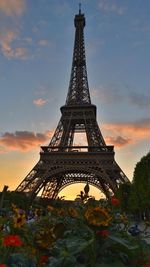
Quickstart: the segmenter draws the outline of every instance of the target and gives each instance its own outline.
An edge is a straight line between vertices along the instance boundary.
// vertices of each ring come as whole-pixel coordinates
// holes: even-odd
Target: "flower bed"
[[[8,266],[11,267],[40,267],[44,266],[51,267],[123,267],[128,266],[133,267],[140,266],[138,267],[150,266],[150,245],[141,239],[139,235],[132,236],[127,230],[130,225],[130,221],[125,214],[120,214],[119,209],[119,201],[113,197],[110,203],[102,203],[99,201],[90,200],[85,203],[72,202],[70,205],[63,201],[59,201],[52,205],[47,206],[46,209],[32,209],[26,212],[12,204],[12,213],[9,212],[9,216],[0,216],[0,226],[1,230],[0,237],[0,267]]]

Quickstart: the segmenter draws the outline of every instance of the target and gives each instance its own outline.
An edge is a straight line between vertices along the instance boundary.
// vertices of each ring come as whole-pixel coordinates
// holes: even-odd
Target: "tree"
[[[30,200],[27,196],[26,193],[22,192],[12,191],[6,191],[5,194],[3,202],[3,208],[6,209],[10,208],[12,204],[12,203],[19,207],[22,207],[20,208],[27,210],[25,209],[29,209],[28,208],[31,203],[30,204]],[[3,192],[0,192],[0,199],[2,196]]]
[[[119,198],[120,202],[121,209],[126,212],[129,212],[130,210],[130,208],[129,201],[132,190],[132,184],[129,182],[125,182],[127,183],[120,184],[119,188],[116,194],[117,198]]]
[[[136,207],[140,212],[141,215],[145,214],[146,218],[149,219],[150,219],[150,151],[146,156],[142,157],[140,161],[136,164],[134,171],[133,180],[133,192],[136,198]],[[132,198],[133,200],[133,195]]]

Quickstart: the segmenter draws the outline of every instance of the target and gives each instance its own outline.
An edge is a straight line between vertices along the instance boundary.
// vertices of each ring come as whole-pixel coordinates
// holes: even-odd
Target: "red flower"
[[[150,263],[147,263],[143,265],[146,267],[150,267]]]
[[[97,231],[97,235],[100,235],[104,237],[108,237],[109,233],[109,231],[107,230],[99,230],[101,231]]]
[[[111,204],[114,206],[118,206],[120,203],[119,199],[118,199],[114,197],[112,197],[111,200]]]
[[[0,267],[8,267],[4,264],[0,264]]]
[[[22,246],[23,243],[22,242],[19,236],[15,235],[8,235],[4,237],[3,241],[3,245],[6,246],[12,246],[17,247],[15,246],[19,247],[17,246]]]
[[[46,255],[42,255],[41,257],[40,255],[40,262],[43,263],[48,263],[48,258],[50,258]]]

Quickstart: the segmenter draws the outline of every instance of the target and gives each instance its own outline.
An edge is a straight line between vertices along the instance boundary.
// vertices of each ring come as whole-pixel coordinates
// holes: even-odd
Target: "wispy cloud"
[[[136,143],[148,138],[150,138],[150,119],[145,119],[132,123],[124,123],[104,124],[103,127],[104,132],[105,130],[106,136],[106,142],[108,142],[108,144],[115,144],[115,146],[120,147],[125,146],[131,144],[136,144]]]
[[[123,15],[125,13],[126,9],[126,7],[125,6],[121,6],[117,4],[115,0],[100,0],[98,5],[100,9],[108,13],[112,12],[117,14],[119,15]]]
[[[131,103],[139,107],[140,108],[145,108],[150,106],[150,95],[146,95],[141,93],[133,92],[132,91],[129,95],[129,99]]]
[[[49,101],[47,100],[45,100],[41,98],[39,98],[34,100],[33,99],[33,104],[37,106],[41,106],[40,107],[44,105]]]
[[[26,152],[38,147],[49,140],[52,135],[53,131],[48,131],[44,133],[37,133],[26,131],[16,131],[15,133],[11,133],[7,132],[3,134],[0,138],[0,153],[4,152],[13,151],[19,151]]]
[[[145,94],[140,92],[136,92],[135,89],[134,89],[127,85],[118,83],[115,84],[111,83],[113,84],[103,85],[102,85],[98,88],[93,88],[91,91],[91,95],[93,98],[101,100],[103,103],[110,104],[115,104],[121,101],[122,100],[127,102],[133,106],[143,109],[149,108],[150,106],[150,94]]]
[[[0,42],[2,53],[8,57],[11,57],[13,53],[13,51],[11,47],[11,43],[17,38],[17,34],[16,31],[11,31],[9,30],[4,33],[1,33],[0,36]]]
[[[107,145],[113,145],[118,148],[127,147],[125,146],[131,145],[135,145],[148,138],[150,139],[150,119],[144,119],[139,121],[131,123],[115,123],[105,124],[101,126],[104,134],[104,138],[106,142]],[[76,145],[87,145],[87,140],[85,135],[77,136],[75,141]]]
[[[117,137],[110,136],[106,136],[106,137],[105,139],[107,144],[109,144],[114,145],[114,146],[119,148],[127,145],[132,144],[132,139],[128,138],[125,138],[121,136],[115,136]]]
[[[33,41],[31,37],[27,37],[23,40],[28,44],[32,44]]]
[[[64,1],[60,1],[62,2],[56,2],[53,7],[53,10],[56,14],[61,15],[67,15],[65,14],[70,12],[70,7],[68,3]]]
[[[39,97],[39,96],[43,95],[44,96],[45,94],[46,96],[49,91],[49,86],[47,85],[42,84],[40,85],[39,85],[35,92],[35,95]]]
[[[26,8],[26,1],[24,0],[0,0],[0,12],[1,12],[7,16],[18,16],[22,15]]]
[[[105,85],[107,86],[102,85],[98,88],[95,88],[91,90],[91,96],[97,99],[97,98],[101,100],[104,103],[113,103],[113,102],[115,103],[121,100],[123,96],[121,91],[118,88],[118,86],[110,85]]]
[[[87,47],[88,55],[92,55],[96,53],[97,51],[101,50],[101,46],[102,48],[105,44],[105,40],[104,39],[100,39],[101,38],[97,39],[93,39],[91,40],[87,43]]]
[[[42,39],[38,41],[38,44],[41,46],[47,46],[49,43],[50,42],[46,39]]]
[[[14,47],[13,43],[15,42],[18,37],[18,32],[14,30],[6,30],[5,33],[1,33],[0,36],[0,46],[2,54],[9,59],[27,59],[28,57],[28,52],[27,48],[23,47]]]
[[[150,22],[148,17],[146,18],[147,17],[142,18],[144,17],[139,18],[141,17],[136,18],[138,17],[134,18],[133,17],[132,24],[132,29],[135,31],[146,33],[149,35],[147,35],[149,38],[150,28]],[[141,39],[138,41],[143,41],[145,40],[141,40]]]
[[[0,51],[2,55],[9,59],[24,59],[22,60],[29,58],[28,50],[25,45],[22,44],[22,41],[20,41],[20,29],[19,31],[20,25],[20,19],[19,21],[21,14],[22,16],[26,9],[26,0],[0,0],[0,14],[1,18],[0,31]]]
[[[104,130],[104,135],[107,145],[114,145],[114,146],[119,148],[124,147],[128,145],[135,145],[140,142],[146,139],[150,138],[150,119],[145,119],[132,123],[122,123],[104,124],[102,127],[103,132]],[[28,131],[16,131],[15,133],[11,133],[7,132],[2,134],[0,138],[0,153],[5,153],[11,151],[18,151],[25,152],[30,151],[49,141],[52,136],[54,132],[53,130],[49,130],[44,133],[36,133]],[[76,142],[79,143],[79,142],[83,144],[84,140],[86,142],[84,135],[82,138],[77,138]]]

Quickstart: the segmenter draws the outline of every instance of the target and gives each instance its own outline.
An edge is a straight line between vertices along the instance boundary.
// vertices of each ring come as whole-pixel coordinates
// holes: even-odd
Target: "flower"
[[[12,203],[12,208],[13,212],[17,215],[19,215],[20,212],[19,207],[18,209],[16,205]]]
[[[123,214],[121,214],[120,217],[120,221],[124,223],[127,223],[128,222],[128,218]]]
[[[48,263],[48,259],[49,259],[47,255],[44,255],[40,256],[40,262],[43,263]]]
[[[0,267],[8,267],[6,265],[2,263],[1,265],[0,263]]]
[[[114,206],[118,206],[120,203],[119,199],[118,199],[114,197],[112,197],[111,200],[111,204]]]
[[[99,206],[95,207],[91,207],[87,209],[85,213],[85,217],[89,223],[90,224],[94,225],[95,226],[108,226],[108,225],[111,220],[111,218],[109,214],[108,215],[108,210],[106,208]]]
[[[70,216],[73,217],[78,217],[78,213],[76,209],[72,208],[69,208],[68,211]]]
[[[67,209],[59,208],[57,208],[57,212],[56,210],[57,215],[62,216],[67,216],[68,214]]]
[[[107,230],[99,230],[101,231],[97,231],[96,234],[99,235],[103,237],[108,237],[109,233],[109,231]]]
[[[8,235],[4,237],[3,241],[3,245],[6,246],[11,246],[15,247],[22,246],[23,243],[22,242],[19,236],[17,235]]]
[[[146,267],[150,267],[150,263],[145,263],[144,266]]]
[[[34,213],[36,218],[39,217],[40,217],[41,213],[41,210],[39,209],[35,209]]]
[[[54,236],[52,232],[51,228],[44,228],[46,229],[42,229],[37,232],[35,236],[35,241],[38,247],[38,248],[42,249],[46,249],[50,247],[51,247],[52,243],[53,245],[54,240]]]
[[[26,222],[26,219],[25,214],[19,214],[21,215],[17,214],[19,215],[13,217],[14,226],[15,228],[19,228],[23,226]]]
[[[144,221],[144,223],[148,226],[150,226],[150,221]]]
[[[48,204],[47,209],[49,212],[54,211],[54,207],[50,205],[49,206]]]

